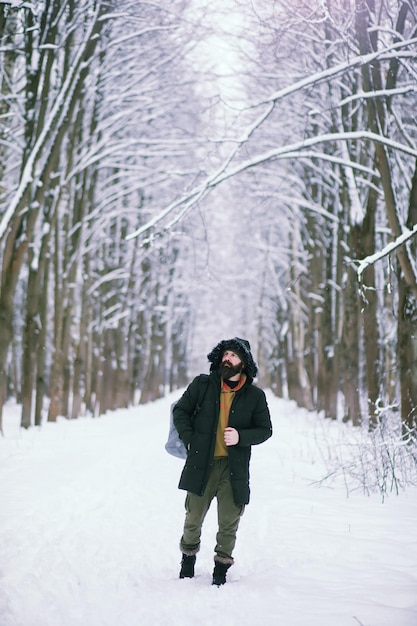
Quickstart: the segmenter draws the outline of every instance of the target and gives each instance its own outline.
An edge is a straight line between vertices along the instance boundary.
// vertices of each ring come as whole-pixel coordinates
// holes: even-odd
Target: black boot
[[[183,554],[181,564],[181,569],[179,575],[180,579],[187,578],[194,578],[194,568],[196,560],[196,555],[188,556],[190,555]]]
[[[212,584],[218,586],[226,584],[226,575],[228,570],[231,566],[231,563],[227,564],[228,563],[223,563],[219,561],[215,561],[215,565],[213,573],[213,577]]]

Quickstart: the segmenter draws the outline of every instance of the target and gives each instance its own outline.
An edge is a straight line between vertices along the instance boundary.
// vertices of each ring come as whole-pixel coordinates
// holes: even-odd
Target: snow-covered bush
[[[329,473],[319,482],[322,484],[332,480],[343,480],[348,494],[360,489],[364,494],[380,493],[383,499],[387,494],[396,493],[411,485],[417,485],[417,431],[412,431],[405,435],[402,431],[397,415],[391,413],[385,415],[374,429],[370,430],[365,426],[358,428],[348,424],[332,423],[322,429],[319,445]]]

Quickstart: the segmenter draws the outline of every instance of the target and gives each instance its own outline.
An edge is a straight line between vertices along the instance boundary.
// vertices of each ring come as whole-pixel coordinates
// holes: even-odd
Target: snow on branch
[[[361,284],[363,272],[368,268],[379,260],[387,256],[406,243],[406,242],[417,234],[417,223],[412,230],[405,229],[403,233],[393,241],[388,244],[381,250],[371,255],[366,257],[358,263],[357,270],[358,280]]]
[[[332,222],[336,223],[340,222],[338,216],[331,213],[318,204],[307,200],[305,198],[288,196],[284,194],[280,193],[279,198],[280,202],[287,204],[289,206],[296,206],[301,209],[305,209],[312,212],[320,215],[326,219]]]
[[[89,296],[93,294],[99,287],[106,283],[111,282],[115,280],[126,280],[130,277],[128,271],[122,268],[118,268],[114,270],[109,272],[107,272],[104,276],[100,276],[89,288],[87,294]]]
[[[2,0],[1,4],[10,5],[12,9],[13,8],[18,9],[22,8],[27,9],[34,11],[35,9],[34,3],[29,1],[17,0]]]
[[[85,36],[84,45],[80,47],[73,62],[70,67],[64,82],[57,95],[50,113],[48,122],[44,125],[28,157],[17,189],[7,209],[4,214],[0,223],[0,241],[4,238],[7,229],[17,210],[27,188],[33,181],[36,176],[36,166],[48,139],[52,145],[58,131],[57,128],[65,116],[70,104],[72,95],[77,85],[77,77],[79,73],[86,47],[91,39],[95,29],[100,7],[98,7],[90,22]]]
[[[241,163],[233,168],[229,168],[241,145],[249,141],[256,129],[262,125],[273,111],[276,101],[286,96],[310,86],[315,83],[324,81],[348,70],[371,62],[376,59],[384,60],[401,56],[398,52],[402,48],[417,43],[417,38],[406,41],[396,42],[390,46],[366,55],[362,55],[321,72],[315,73],[276,92],[251,107],[266,106],[266,110],[252,123],[245,135],[239,138],[237,144],[220,168],[198,187],[191,190],[183,196],[175,201],[134,232],[128,235],[126,239],[131,239],[144,233],[153,228],[178,208],[182,207],[180,213],[173,218],[165,230],[170,228],[184,217],[195,203],[199,200],[212,188],[226,180],[250,168],[255,167],[266,162],[283,158],[294,158],[301,157],[296,153],[301,150],[320,143],[340,141],[367,139],[384,144],[389,147],[417,158],[417,150],[383,136],[365,130],[347,133],[339,133],[327,134],[307,139],[294,144],[283,146]],[[361,165],[345,159],[338,160],[343,166],[358,169],[364,169]],[[316,158],[337,159],[324,154],[313,154]]]
[[[408,40],[397,42],[380,50],[364,55],[357,56],[350,60],[339,64],[320,72],[315,73],[304,78],[286,87],[279,90],[268,97],[260,101],[256,104],[252,105],[255,108],[264,104],[277,101],[288,95],[317,83],[325,81],[339,74],[356,67],[368,64],[376,59],[387,60],[394,58],[398,59],[401,55],[396,52],[402,48],[413,45],[417,43],[417,38],[413,38]],[[389,54],[395,51],[395,54]]]
[[[155,226],[176,209],[185,205],[180,214],[170,222],[169,228],[181,220],[194,204],[204,196],[210,189],[231,178],[247,170],[267,162],[284,158],[296,158],[305,157],[305,152],[298,152],[304,149],[321,143],[365,139],[381,143],[393,149],[400,151],[417,158],[417,150],[373,132],[364,130],[351,132],[329,133],[309,138],[293,144],[282,146],[245,161],[231,169],[227,169],[234,155],[235,151],[228,157],[221,168],[198,187],[193,189],[185,195],[175,201],[138,229],[127,236],[128,240],[141,235]],[[364,170],[363,166],[349,160],[339,158],[338,162],[346,167]],[[335,161],[335,157],[321,153],[315,153],[311,156]],[[373,170],[366,170],[373,175]]]
[[[148,34],[158,32],[167,31],[171,31],[175,28],[171,26],[154,26],[152,27],[148,27],[144,29],[140,30],[134,32],[124,36],[117,39],[112,40],[107,44],[107,48],[116,47],[138,37],[141,37]]]
[[[343,106],[347,104],[357,100],[374,98],[379,97],[391,97],[394,95],[404,95],[410,93],[410,92],[415,93],[417,92],[417,85],[406,85],[406,86],[393,89],[385,89],[377,90],[366,92],[361,91],[355,94],[349,96],[343,99],[339,102],[339,106]]]

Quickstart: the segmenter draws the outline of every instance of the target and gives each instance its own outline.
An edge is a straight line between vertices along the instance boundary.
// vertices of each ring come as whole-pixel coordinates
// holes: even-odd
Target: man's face
[[[219,370],[220,374],[223,379],[230,379],[238,374],[240,374],[243,368],[243,364],[238,355],[232,351],[228,350],[224,352]]]

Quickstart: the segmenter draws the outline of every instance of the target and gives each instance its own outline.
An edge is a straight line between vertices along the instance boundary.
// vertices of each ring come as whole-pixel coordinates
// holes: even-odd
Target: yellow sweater
[[[222,380],[220,399],[220,406],[219,419],[217,428],[216,441],[214,456],[215,458],[228,456],[228,451],[224,441],[224,432],[228,425],[229,416],[230,410],[236,391],[242,388],[246,380],[246,375],[242,373],[238,384],[233,390]]]

